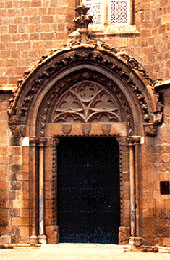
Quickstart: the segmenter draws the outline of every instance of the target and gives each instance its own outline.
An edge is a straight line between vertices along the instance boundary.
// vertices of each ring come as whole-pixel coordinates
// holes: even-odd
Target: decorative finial
[[[87,7],[83,4],[74,9],[77,11],[78,15],[78,17],[74,18],[74,23],[76,24],[76,28],[79,29],[85,28],[88,29],[88,26],[91,22],[92,24],[92,21],[93,17],[88,15],[87,12],[88,14],[88,10],[91,9]]]
[[[67,44],[69,46],[82,43],[86,43],[89,42],[88,27],[89,24],[92,23],[93,17],[88,15],[88,10],[91,8],[86,7],[82,2],[81,0],[80,2],[80,6],[79,6],[74,10],[77,12],[78,16],[73,19],[75,20],[73,20],[76,26],[76,31],[72,32],[69,36],[70,39]]]

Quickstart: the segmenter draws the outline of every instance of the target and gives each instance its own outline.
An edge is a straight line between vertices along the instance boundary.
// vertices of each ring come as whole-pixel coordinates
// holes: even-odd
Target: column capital
[[[134,146],[138,144],[140,144],[140,136],[131,136],[133,137],[128,137],[127,140],[129,146]]]
[[[30,137],[30,146],[36,146],[37,145],[39,141],[38,137]]]
[[[40,137],[30,137],[30,146],[44,146],[47,141],[47,138],[42,137],[38,138]]]
[[[47,141],[47,139],[43,137],[40,137],[38,142],[38,146],[44,147]]]

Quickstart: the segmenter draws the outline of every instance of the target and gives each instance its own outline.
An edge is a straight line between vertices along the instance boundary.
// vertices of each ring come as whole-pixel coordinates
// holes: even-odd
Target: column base
[[[31,236],[30,237],[30,245],[33,245],[38,244],[38,237],[34,235],[33,235]]]
[[[39,244],[46,244],[47,242],[47,238],[45,234],[42,234],[38,236],[38,240]]]
[[[141,237],[129,237],[129,245],[131,245],[135,247],[141,247],[143,244],[143,238]]]

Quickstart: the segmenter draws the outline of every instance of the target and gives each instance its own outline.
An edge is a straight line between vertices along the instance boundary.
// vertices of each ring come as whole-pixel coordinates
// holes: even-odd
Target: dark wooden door
[[[120,221],[120,206],[119,161],[119,150],[118,144],[114,138],[80,138],[76,137],[74,138],[61,138],[57,150],[58,158],[57,162],[58,168],[58,194],[57,192],[58,211],[59,238],[60,242],[77,243],[118,243],[118,232]]]

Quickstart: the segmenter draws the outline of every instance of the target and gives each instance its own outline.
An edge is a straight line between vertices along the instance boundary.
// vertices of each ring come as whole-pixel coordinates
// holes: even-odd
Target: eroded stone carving
[[[72,124],[66,123],[67,124],[62,124],[62,128],[63,134],[66,134],[67,135],[71,133],[72,129]]]
[[[83,135],[87,136],[86,135],[88,136],[90,134],[91,128],[91,124],[86,123],[85,125],[83,122],[82,127],[82,131]]]
[[[102,123],[101,125],[101,129],[104,135],[109,135],[111,130],[111,124],[106,123]]]
[[[117,85],[112,81],[100,74],[96,72],[95,74],[89,71],[84,71],[82,74],[81,72],[71,75],[72,85],[69,89],[68,86],[70,83],[70,75],[66,77],[60,81],[55,85],[54,89],[46,98],[43,103],[39,114],[38,125],[40,136],[44,135],[45,126],[47,122],[64,123],[77,123],[75,122],[84,123],[89,123],[102,122],[106,123],[113,122],[128,122],[129,135],[132,135],[134,131],[134,123],[132,113],[126,98]],[[63,91],[62,95],[54,95],[55,90],[59,87],[62,85],[62,90],[66,89],[66,91]],[[107,82],[108,91],[104,86]],[[45,111],[47,107],[50,112]],[[49,102],[52,105],[49,108]],[[41,117],[43,120],[43,124],[41,121]],[[64,82],[64,85],[61,84]]]
[[[157,131],[157,125],[151,124],[144,124],[145,132],[146,135],[154,137],[155,135],[156,137]]]
[[[61,96],[55,108],[55,112],[53,121],[56,123],[59,122],[85,122],[83,123],[92,122],[117,122],[121,121],[121,118],[119,108],[115,101],[109,92],[102,88],[97,84],[93,83],[89,81],[83,81],[83,82],[73,87]]]

